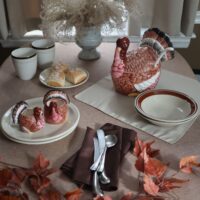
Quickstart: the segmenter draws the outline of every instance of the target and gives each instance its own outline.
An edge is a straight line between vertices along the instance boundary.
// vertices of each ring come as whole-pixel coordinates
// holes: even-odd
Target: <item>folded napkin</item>
[[[111,181],[109,184],[101,184],[101,188],[106,191],[110,191],[117,190],[120,164],[125,155],[130,149],[134,144],[136,133],[134,130],[129,129],[108,123],[100,127],[105,131],[105,135],[110,134],[115,134],[118,139],[117,144],[113,147],[108,149],[106,154],[105,167],[105,171],[107,175]],[[79,185],[83,185],[87,187],[92,187],[92,179],[93,173],[90,169],[90,167],[93,163],[94,153],[94,148],[93,139],[96,135],[96,131],[88,127],[86,131],[85,137],[82,144],[81,148],[73,155],[61,166],[61,170],[76,183]]]

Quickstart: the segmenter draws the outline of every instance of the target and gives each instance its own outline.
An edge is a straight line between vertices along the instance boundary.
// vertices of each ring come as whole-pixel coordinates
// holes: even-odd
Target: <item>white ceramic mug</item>
[[[20,79],[25,80],[29,80],[33,78],[36,73],[37,69],[37,55],[35,50],[31,48],[19,48],[17,49],[12,51],[11,54],[11,55],[16,72],[17,75]]]
[[[40,69],[44,69],[51,66],[53,64],[55,57],[55,43],[51,40],[45,39],[41,39],[32,42],[32,48],[36,50],[38,58],[38,65]]]

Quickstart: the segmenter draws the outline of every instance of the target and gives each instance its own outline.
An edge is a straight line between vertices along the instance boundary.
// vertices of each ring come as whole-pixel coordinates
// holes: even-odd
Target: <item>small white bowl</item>
[[[150,90],[142,93],[136,97],[135,102],[135,107],[137,111],[142,117],[151,122],[157,125],[168,126],[173,126],[185,123],[190,121],[196,117],[197,115],[198,106],[194,99],[183,93],[172,90],[167,90],[159,89],[157,90]]]
[[[157,125],[158,126],[167,127],[171,127],[187,123],[188,122],[189,122],[197,117],[197,115],[193,118],[188,120],[182,121],[171,122],[161,121],[146,117],[147,116],[143,115],[137,111],[137,108],[136,110],[141,117],[146,120],[152,123],[153,124]]]

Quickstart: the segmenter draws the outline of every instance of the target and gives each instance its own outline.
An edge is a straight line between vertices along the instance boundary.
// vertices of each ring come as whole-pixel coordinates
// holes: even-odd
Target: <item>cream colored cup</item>
[[[38,65],[40,69],[44,69],[51,66],[53,64],[55,57],[55,44],[52,40],[46,39],[41,39],[32,42],[32,48],[36,50],[38,58]]]
[[[16,72],[17,75],[20,79],[25,80],[29,80],[33,78],[36,73],[37,69],[37,55],[35,50],[31,48],[19,48],[17,49],[12,51],[11,54],[12,59]]]

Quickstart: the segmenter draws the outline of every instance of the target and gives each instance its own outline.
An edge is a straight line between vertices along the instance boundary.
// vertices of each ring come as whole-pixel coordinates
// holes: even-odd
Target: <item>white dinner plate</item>
[[[48,68],[44,70],[40,73],[39,78],[40,82],[46,86],[50,88],[59,89],[67,89],[77,87],[85,83],[86,83],[89,78],[89,72],[86,70],[82,68],[77,68],[83,70],[87,75],[86,79],[85,79],[81,82],[77,84],[73,84],[69,82],[66,79],[65,81],[65,85],[63,87],[59,87],[51,86],[47,84],[47,81],[46,81],[49,76],[50,72],[50,68]]]
[[[21,140],[17,140],[17,139],[11,137],[4,132],[3,131],[4,136],[10,140],[18,143],[24,144],[35,145],[46,144],[54,142],[60,140],[69,135],[69,134],[64,135],[61,137],[56,138],[51,140],[43,141],[42,141],[32,142],[34,141],[30,142]]]
[[[1,127],[3,131],[5,136],[12,140],[20,143],[29,144],[43,144],[53,142],[61,139],[72,133],[77,126],[80,118],[80,114],[78,109],[73,103],[69,103],[71,104],[68,104],[69,111],[68,115],[68,119],[66,122],[57,125],[51,124],[46,123],[44,128],[36,132],[29,134],[24,132],[20,130],[18,126],[13,126],[10,121],[11,121],[11,115],[12,107],[6,111],[1,120]],[[34,98],[32,99],[26,100],[30,107],[34,107],[36,106],[43,107],[43,98]]]

